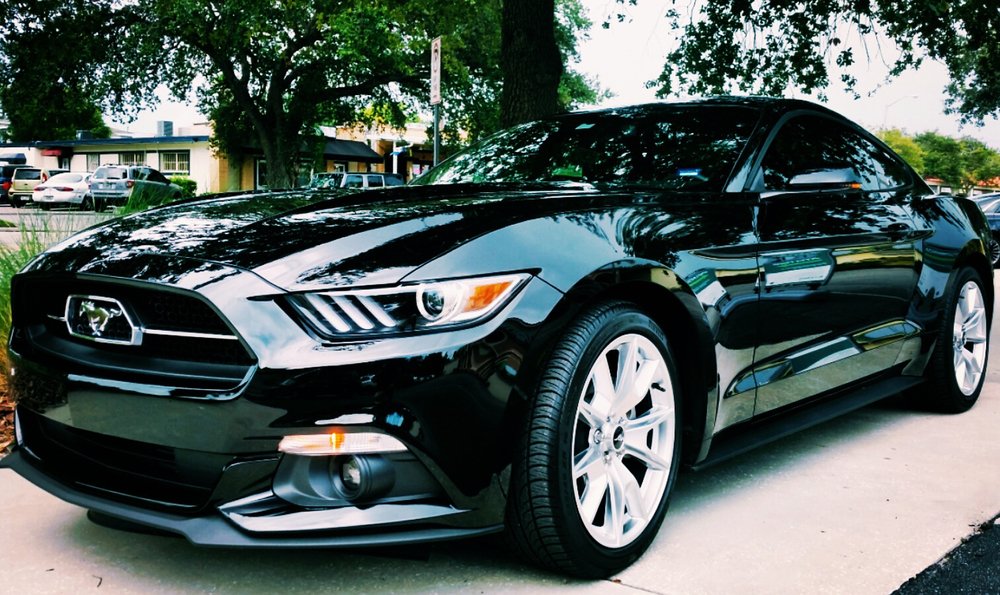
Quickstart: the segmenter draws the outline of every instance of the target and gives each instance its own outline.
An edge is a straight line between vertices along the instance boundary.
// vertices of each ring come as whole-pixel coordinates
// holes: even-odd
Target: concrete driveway
[[[980,403],[967,414],[952,416],[922,413],[899,399],[874,406],[782,440],[707,471],[681,474],[668,517],[653,547],[632,567],[609,581],[582,582],[537,571],[506,554],[498,538],[366,553],[333,551],[245,551],[198,549],[177,538],[124,533],[89,523],[83,510],[57,500],[8,471],[0,471],[0,591],[15,593],[177,593],[210,591],[247,593],[394,592],[532,592],[542,590],[599,593],[819,593],[886,594],[943,556],[978,526],[1000,512],[1000,376],[991,370]]]

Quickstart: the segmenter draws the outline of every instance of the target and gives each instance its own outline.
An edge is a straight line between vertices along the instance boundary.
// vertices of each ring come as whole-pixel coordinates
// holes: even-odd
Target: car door
[[[917,281],[915,238],[917,233],[907,205],[914,184],[908,167],[858,130],[833,117],[808,112],[789,114],[773,135],[753,183],[759,194],[758,220],[760,321],[753,370],[757,391],[755,416],[881,374],[894,366],[904,339],[918,332],[916,326],[905,320]]]

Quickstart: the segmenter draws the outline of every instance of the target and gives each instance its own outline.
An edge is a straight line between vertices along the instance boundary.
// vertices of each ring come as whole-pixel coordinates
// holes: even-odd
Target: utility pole
[[[441,68],[441,36],[432,40],[431,55],[431,80],[430,101],[433,107],[433,124],[434,128],[433,145],[433,165],[435,166],[439,163],[440,131],[440,111],[441,95],[440,90]]]

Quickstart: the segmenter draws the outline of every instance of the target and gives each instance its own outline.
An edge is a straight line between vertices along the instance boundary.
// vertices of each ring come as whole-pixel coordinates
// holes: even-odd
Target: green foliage
[[[102,99],[111,93],[105,83],[114,79],[101,73],[121,55],[120,43],[127,38],[127,31],[121,31],[129,11],[116,9],[114,0],[9,0],[0,4],[0,21],[4,25],[0,40],[0,65],[4,74],[0,81],[0,104],[10,121],[7,139],[14,141],[46,140],[74,138],[77,130],[84,130],[98,138],[107,138],[111,133],[103,121],[100,107]]]
[[[187,198],[194,197],[197,192],[197,182],[194,180],[186,176],[175,175],[170,177],[169,179],[171,183],[175,184],[181,188],[181,194],[182,198]]]
[[[739,92],[784,95],[790,87],[807,93],[827,89],[833,78],[852,92],[858,83],[852,71],[863,53],[863,61],[881,61],[891,65],[890,77],[918,66],[926,57],[944,62],[950,74],[948,108],[973,123],[1000,112],[1000,32],[997,3],[978,0],[915,0],[907,2],[892,1],[814,0],[806,3],[783,0],[694,0],[685,11],[668,10],[672,34],[683,33],[677,47],[668,54],[661,76],[655,82],[662,96],[684,92],[695,94]],[[635,4],[636,0],[616,0],[621,4]]]
[[[897,153],[901,157],[919,174],[923,176],[925,171],[924,151],[921,147],[914,139],[898,129],[887,129],[878,132],[878,137]]]
[[[966,137],[958,139],[933,132],[925,132],[912,137],[899,130],[891,129],[879,132],[879,137],[898,153],[923,177],[941,179],[944,183],[962,193],[969,193],[972,188],[992,182],[1000,177],[1000,152],[971,137]]]
[[[40,253],[53,244],[70,236],[78,230],[71,227],[61,227],[51,223],[55,220],[43,214],[32,217],[21,217],[19,225],[19,238],[17,244],[12,246],[0,241],[0,336],[9,337],[11,326],[11,314],[10,291],[12,277]],[[8,354],[7,349],[0,349],[0,385],[6,386],[9,380],[10,364],[7,360]],[[61,221],[70,221],[64,217]]]

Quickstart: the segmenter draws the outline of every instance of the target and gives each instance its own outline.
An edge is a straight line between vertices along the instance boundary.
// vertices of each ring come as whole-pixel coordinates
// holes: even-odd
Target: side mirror
[[[788,190],[855,190],[861,188],[860,178],[855,170],[849,166],[843,168],[812,170],[799,173],[793,176],[788,183]]]

